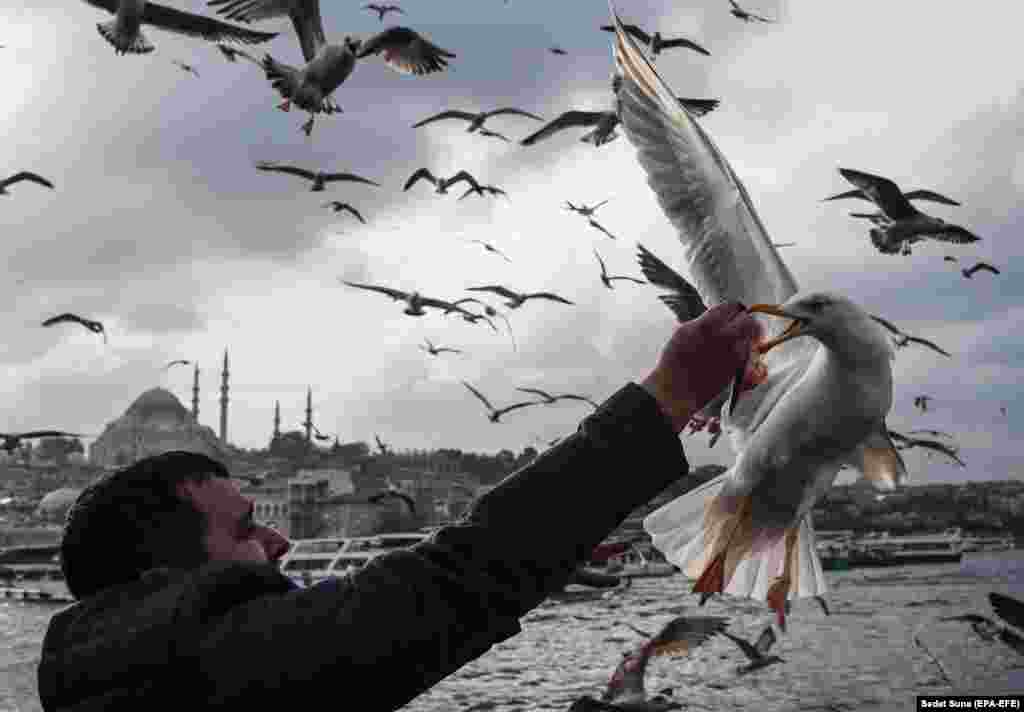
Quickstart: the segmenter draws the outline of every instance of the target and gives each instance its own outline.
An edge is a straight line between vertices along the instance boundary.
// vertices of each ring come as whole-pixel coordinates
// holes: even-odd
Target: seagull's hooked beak
[[[757,345],[758,354],[764,354],[776,346],[802,334],[806,320],[783,310],[779,305],[761,304],[754,304],[747,309],[747,313],[762,313],[794,320],[780,336]]]

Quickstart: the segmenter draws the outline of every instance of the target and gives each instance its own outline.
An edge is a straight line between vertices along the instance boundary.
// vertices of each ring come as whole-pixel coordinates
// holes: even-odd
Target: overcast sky
[[[310,385],[318,429],[347,440],[381,438],[397,449],[448,447],[487,452],[538,445],[575,429],[590,407],[573,401],[515,411],[495,425],[459,381],[467,379],[499,406],[521,398],[515,386],[581,393],[600,401],[648,372],[675,325],[656,288],[621,282],[611,292],[599,282],[594,247],[613,273],[638,276],[637,241],[685,274],[679,239],[659,208],[627,138],[595,149],[573,128],[529,148],[469,133],[458,120],[412,129],[411,124],[446,108],[475,111],[513,105],[550,119],[569,109],[602,110],[610,107],[611,35],[597,29],[610,20],[605,0],[541,3],[536,0],[406,0],[382,25],[361,1],[325,0],[322,13],[328,39],[370,34],[399,21],[458,55],[442,75],[403,77],[376,58],[364,59],[334,97],[345,113],[319,118],[311,139],[297,129],[308,115],[274,109],[280,99],[256,66],[225,61],[213,44],[144,27],[155,52],[118,57],[95,28],[113,17],[83,2],[40,0],[33,9],[1,9],[0,63],[5,83],[3,175],[30,169],[55,181],[56,191],[21,183],[2,199],[0,251],[7,266],[0,389],[3,431],[54,427],[96,435],[143,391],[159,384],[190,403],[191,367],[161,370],[173,358],[201,363],[201,421],[217,430],[220,360],[226,347],[231,359],[229,439],[244,448],[268,443],[275,399],[281,401],[283,428],[298,428]],[[1021,478],[1024,289],[1021,268],[1024,187],[1023,6],[992,0],[969,3],[748,0],[749,10],[781,18],[777,25],[746,24],[730,16],[726,0],[679,3],[621,0],[625,21],[698,41],[712,56],[674,49],[660,55],[657,69],[678,95],[721,99],[721,107],[701,120],[746,185],[774,241],[799,243],[780,252],[803,289],[838,290],[907,331],[939,342],[953,358],[911,347],[898,351],[890,429],[936,428],[955,434],[968,468],[907,452],[911,483]],[[910,257],[880,254],[869,244],[866,225],[846,215],[870,204],[820,200],[850,187],[836,171],[841,166],[889,176],[905,189],[930,188],[963,202],[960,208],[921,202],[920,208],[973,230],[983,241],[970,246],[918,245]],[[447,299],[470,296],[465,287],[495,283],[526,291],[554,290],[575,305],[531,301],[510,315],[517,351],[508,335],[433,312],[415,319],[385,296],[345,287],[338,278],[384,285]],[[509,199],[436,195],[427,183],[402,192],[403,181],[421,165],[444,177],[463,169],[507,191]],[[383,187],[336,183],[316,194],[299,178],[254,170],[259,159],[359,173]],[[291,24],[282,18],[253,26],[282,34],[250,51],[298,64],[302,58]],[[691,464],[730,463],[734,456],[725,437],[711,450],[704,434],[682,438]],[[110,342],[72,325],[41,329],[41,320],[67,310],[105,322]],[[608,199],[596,217],[618,240],[606,237],[563,208],[564,201],[591,204]],[[529,118],[503,115],[487,125],[518,141],[541,126]],[[367,226],[321,206],[333,198],[353,203],[367,219]],[[467,352],[430,357],[417,347],[426,339]],[[992,262],[1003,274],[959,275],[974,259]],[[200,0],[173,0],[177,8],[213,15]],[[510,263],[469,241],[487,240],[509,255]],[[934,397],[927,414],[912,406],[919,393]],[[195,65],[199,79],[173,65],[175,58]]]

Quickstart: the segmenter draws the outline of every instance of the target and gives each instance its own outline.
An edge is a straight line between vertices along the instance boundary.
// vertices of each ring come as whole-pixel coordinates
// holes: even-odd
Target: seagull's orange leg
[[[796,527],[788,529],[785,536],[785,555],[782,575],[773,580],[768,590],[766,598],[767,602],[772,609],[776,611],[778,623],[781,630],[785,633],[786,611],[787,597],[793,582],[793,566],[795,562],[795,549],[798,538],[799,528],[799,522]]]
[[[719,513],[714,510],[721,507],[721,503],[712,503],[706,516],[712,521],[706,528],[706,536],[713,536],[714,540],[708,544],[713,553],[704,570],[698,578],[692,590],[695,593],[721,593],[728,584],[737,565],[751,542],[752,520],[751,497],[739,497],[738,507],[734,513]],[[718,530],[715,534],[711,534],[712,529]]]

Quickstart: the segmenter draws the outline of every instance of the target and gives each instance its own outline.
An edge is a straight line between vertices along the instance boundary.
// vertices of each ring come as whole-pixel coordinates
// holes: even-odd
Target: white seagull
[[[707,306],[738,299],[752,312],[781,316],[791,322],[783,332],[778,320],[767,320],[764,330],[768,339],[756,349],[764,354],[768,378],[740,399],[727,398],[722,422],[738,454],[733,466],[723,474],[653,512],[643,522],[656,547],[691,577],[698,579],[694,592],[727,594],[767,601],[784,627],[786,598],[814,597],[828,590],[815,549],[810,511],[844,465],[851,466],[880,487],[891,489],[905,477],[903,462],[888,436],[884,420],[892,405],[892,346],[884,330],[860,307],[841,295],[829,293],[800,294],[793,276],[775,249],[742,183],[706,132],[678,102],[612,11],[617,28],[614,53],[618,72],[623,76],[619,97],[621,122],[664,212],[677,229],[696,288]]]
[[[258,32],[226,23],[216,19],[179,10],[144,0],[85,0],[89,5],[110,12],[116,16],[113,21],[97,24],[97,30],[115,49],[116,54],[121,55],[128,53],[141,54],[152,52],[154,47],[141,32],[141,25],[146,24],[177,34],[198,37],[212,42],[235,41],[251,44],[265,42],[277,36],[277,32]]]

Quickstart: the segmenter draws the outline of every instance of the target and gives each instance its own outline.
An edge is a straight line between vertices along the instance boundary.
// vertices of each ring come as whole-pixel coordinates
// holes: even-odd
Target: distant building
[[[163,388],[153,388],[140,395],[121,416],[107,425],[99,437],[89,447],[89,460],[92,464],[108,468],[127,466],[142,458],[171,450],[183,450],[201,453],[222,461],[228,460],[225,446],[211,428],[199,424],[174,394]]]

